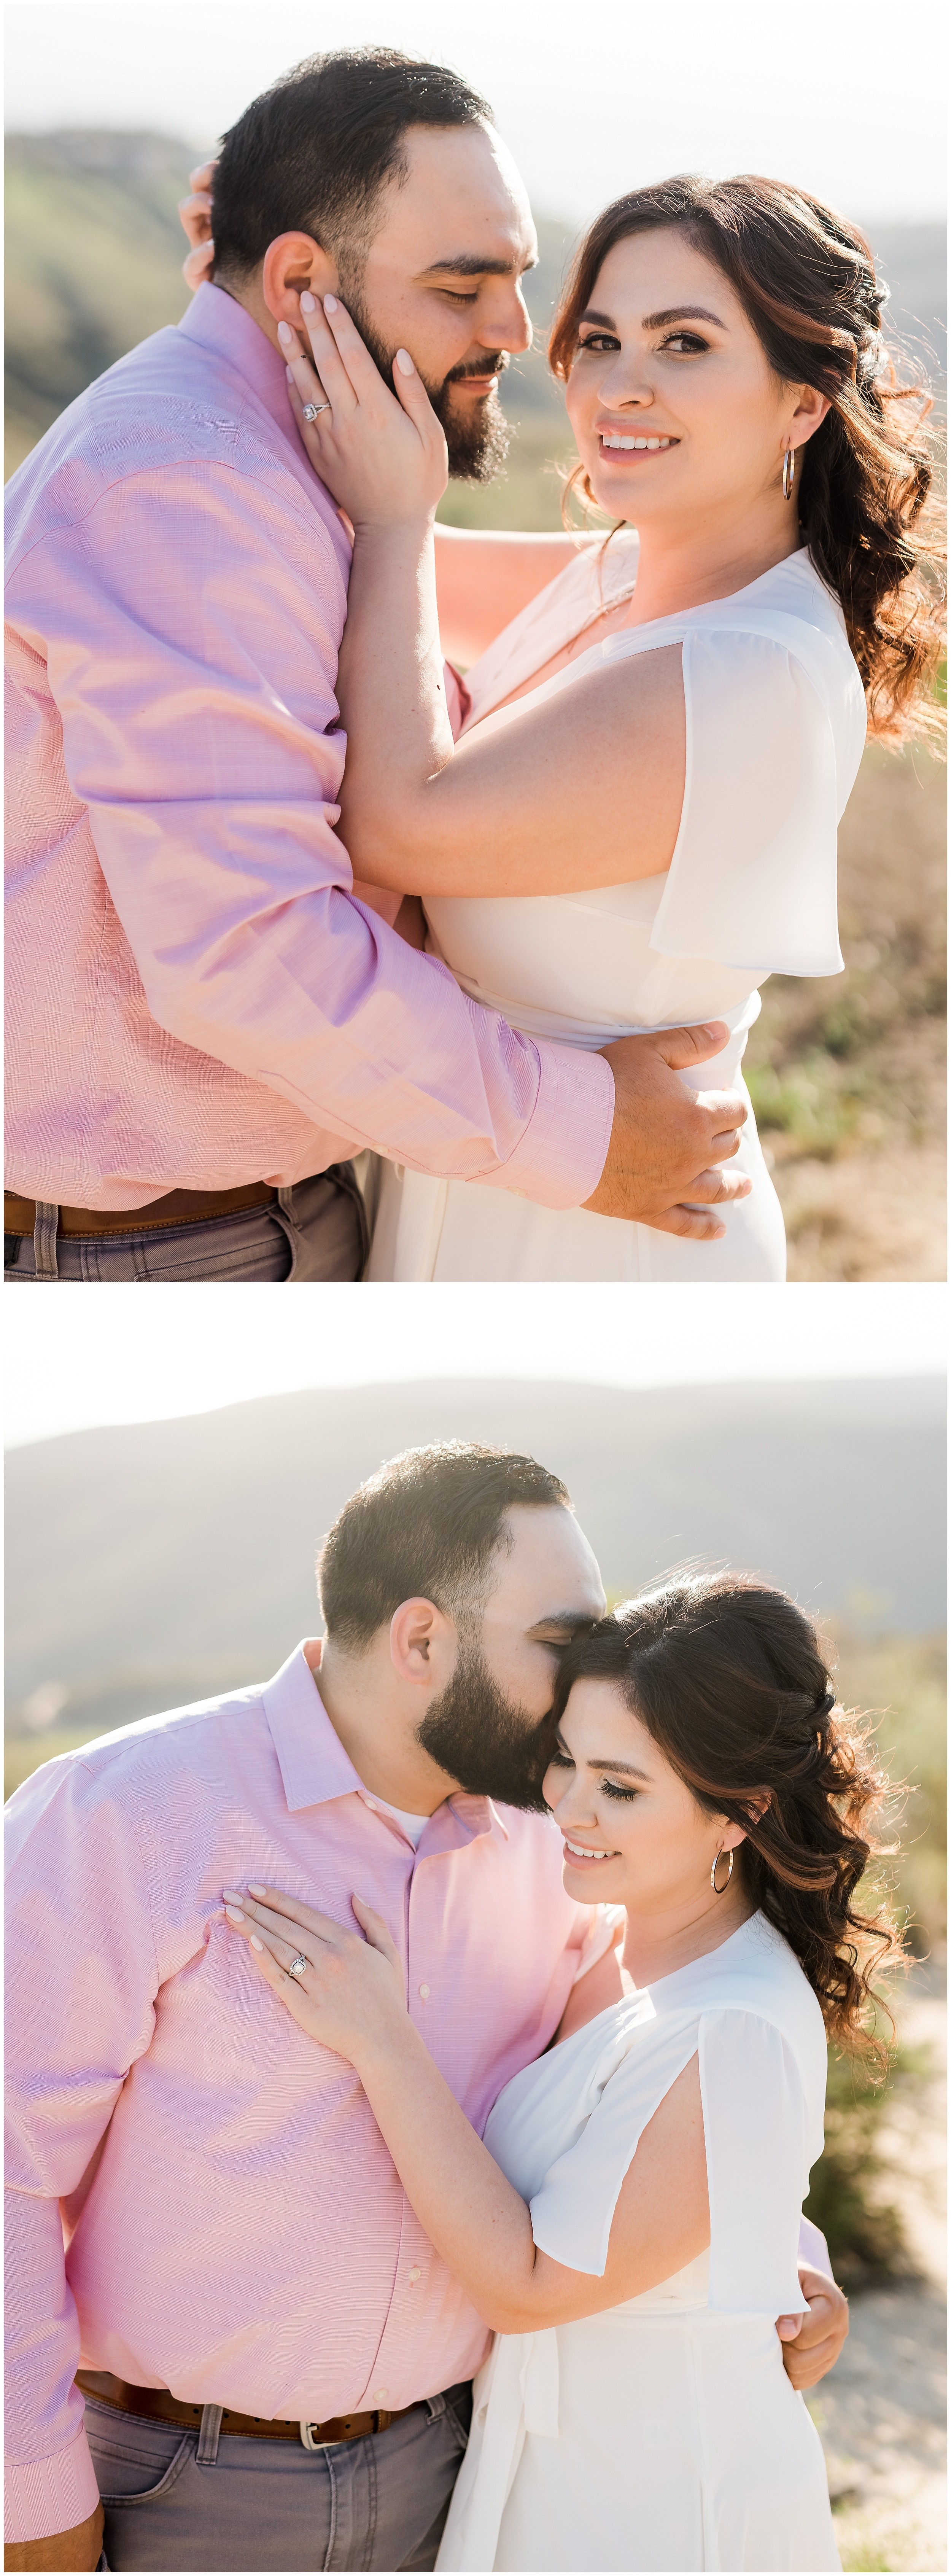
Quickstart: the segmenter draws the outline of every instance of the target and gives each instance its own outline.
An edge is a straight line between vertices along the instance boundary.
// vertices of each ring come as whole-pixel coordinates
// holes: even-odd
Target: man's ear
[[[339,281],[335,263],[312,238],[295,230],[278,237],[269,246],[263,263],[262,290],[265,305],[275,321],[286,321],[296,328],[300,327],[299,299],[301,292],[309,289],[317,298],[337,291]]]
[[[456,1639],[453,1625],[432,1602],[421,1596],[403,1602],[393,1616],[390,1627],[390,1650],[393,1666],[400,1679],[418,1687],[443,1687],[455,1656]]]

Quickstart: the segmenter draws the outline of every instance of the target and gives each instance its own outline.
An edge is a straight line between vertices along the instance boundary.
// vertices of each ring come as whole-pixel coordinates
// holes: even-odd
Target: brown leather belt
[[[59,1205],[57,1235],[63,1237],[136,1234],[158,1228],[202,1223],[276,1202],[277,1190],[263,1181],[220,1192],[195,1192],[183,1189],[173,1191],[138,1209],[102,1211]],[[15,1236],[33,1236],[36,1219],[36,1203],[17,1194],[4,1191],[4,1231]]]
[[[194,2430],[200,2429],[203,2406],[177,2400],[165,2389],[133,2386],[107,2373],[91,2373],[79,2370],[75,2381],[85,2395],[125,2412],[142,2417],[156,2418]],[[381,2409],[353,2413],[321,2423],[312,2421],[307,2428],[314,2447],[348,2442],[375,2434],[414,2410],[409,2406],[393,2412]],[[300,2420],[266,2419],[223,2408],[220,2434],[272,2440],[303,2440]]]

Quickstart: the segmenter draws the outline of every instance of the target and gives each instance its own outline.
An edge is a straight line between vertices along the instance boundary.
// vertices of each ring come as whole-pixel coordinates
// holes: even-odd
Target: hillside
[[[943,1403],[939,1383],[915,1380],[862,1384],[676,1388],[638,1392],[600,1387],[463,1382],[311,1392],[251,1402],[197,1418],[74,1434],[12,1452],[7,1463],[8,1703],[13,1727],[77,1721],[85,1733],[269,1672],[316,1622],[313,1565],[319,1539],[352,1486],[401,1446],[447,1436],[499,1439],[540,1456],[566,1478],[613,1596],[634,1589],[677,1560],[696,1555],[759,1569],[818,1611],[844,1615],[857,1627],[926,1632],[941,1625],[943,1594]]]

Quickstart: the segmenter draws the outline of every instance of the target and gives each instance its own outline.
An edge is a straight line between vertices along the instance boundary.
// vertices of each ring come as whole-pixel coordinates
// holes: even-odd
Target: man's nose
[[[531,321],[520,288],[515,284],[492,299],[491,310],[487,310],[480,318],[478,337],[480,345],[489,349],[502,349],[513,355],[521,355],[531,347],[533,334]]]

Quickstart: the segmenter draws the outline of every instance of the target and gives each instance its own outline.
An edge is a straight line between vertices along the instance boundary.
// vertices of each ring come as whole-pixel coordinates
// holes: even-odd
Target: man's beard
[[[416,1731],[418,1743],[462,1789],[523,1809],[546,1812],[541,1783],[551,1757],[553,1734],[550,1714],[536,1722],[503,1696],[485,1664],[481,1643],[460,1639],[457,1663],[451,1680]]]
[[[480,484],[489,483],[502,468],[508,452],[511,433],[496,390],[483,402],[467,404],[465,416],[459,419],[452,411],[452,389],[455,383],[478,374],[497,375],[509,362],[503,351],[487,356],[477,365],[464,364],[450,371],[439,385],[422,376],[422,381],[446,436],[450,477]],[[350,279],[349,292],[341,274],[341,295],[386,385],[392,390],[394,349],[388,349],[380,339],[366,313],[358,287]]]

